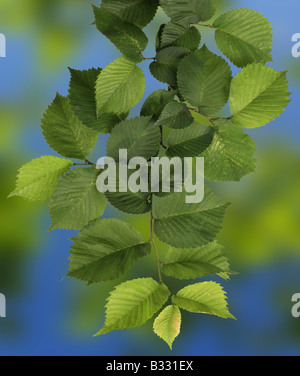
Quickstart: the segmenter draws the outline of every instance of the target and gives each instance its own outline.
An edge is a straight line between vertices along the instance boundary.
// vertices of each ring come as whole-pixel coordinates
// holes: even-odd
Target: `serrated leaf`
[[[163,110],[156,124],[176,129],[185,128],[191,125],[194,121],[193,117],[188,109],[185,104],[178,102],[172,102],[167,105]]]
[[[151,247],[149,243],[145,243],[141,234],[128,223],[115,219],[105,219],[92,223],[88,228],[72,238],[74,242],[71,248],[70,263],[68,276],[92,283],[116,279],[129,270],[135,261],[147,255],[151,252]]]
[[[170,294],[168,288],[163,284],[159,284],[151,278],[141,278],[125,282],[116,287],[111,293],[106,306],[106,317],[104,326],[96,335],[104,334],[112,331],[132,328],[140,326],[150,319],[166,302]]]
[[[119,116],[115,114],[104,114],[97,117],[97,115],[95,85],[98,77],[102,69],[100,68],[96,69],[94,68],[82,71],[69,68],[71,75],[69,91],[69,98],[72,109],[76,116],[81,120],[83,124],[99,133],[109,133],[113,127],[122,120],[123,120],[127,117],[128,113]]]
[[[88,128],[76,117],[71,108],[68,97],[66,98],[57,93],[56,97],[45,113],[41,125],[45,139],[51,148],[52,148],[61,155],[67,157],[85,160],[95,146],[99,135],[94,131]]]
[[[159,51],[158,50],[156,57],[156,61],[152,62],[149,67],[151,73],[155,78],[161,82],[166,83],[173,88],[177,88],[177,72],[178,66],[181,60],[189,53],[188,49],[181,47],[168,47]]]
[[[178,306],[178,307],[194,313],[202,313],[214,315],[218,316],[225,319],[230,318],[235,319],[228,310],[227,304],[226,295],[222,287],[218,284],[214,282],[203,282],[190,285],[185,287],[181,290],[174,296],[172,296],[172,302]]]
[[[77,168],[64,177],[58,185],[52,196],[49,204],[50,208],[50,215],[52,220],[50,230],[58,229],[81,230],[90,222],[101,217],[104,212],[107,201],[103,193],[99,192],[96,187],[96,180],[99,173],[95,168]]]
[[[220,57],[210,52],[205,45],[201,49],[184,58],[178,66],[178,87],[185,100],[193,106],[197,107],[202,114],[207,115],[211,115],[217,113],[226,103],[228,101],[230,85],[232,75],[230,67],[226,61]]]
[[[255,171],[256,165],[256,161],[253,157],[253,155],[256,150],[255,144],[249,135],[248,135],[239,127],[228,120],[220,120],[215,123],[212,144],[200,155],[204,157],[205,169],[205,177],[210,181],[239,181],[244,176]]]
[[[185,157],[195,157],[200,155],[205,149],[209,147],[212,141],[213,137],[213,131],[212,127],[194,121],[192,125],[187,128],[178,130],[173,130],[169,135],[167,142],[168,148],[166,154],[170,157],[174,157],[176,156],[184,158]]]
[[[167,275],[180,279],[193,279],[200,278],[207,275],[216,273],[228,278],[229,268],[228,260],[223,251],[223,247],[216,241],[201,247],[190,249],[180,249],[171,247],[166,254],[164,263],[162,265],[162,272]]]
[[[160,49],[173,46],[182,47],[186,48],[192,51],[198,49],[199,45],[201,41],[201,36],[198,30],[194,27],[186,26],[178,23],[172,22],[167,23],[161,31],[160,42]]]
[[[124,56],[121,56],[112,62],[105,68],[103,70],[99,76],[96,83],[96,97],[98,116],[105,113],[112,113],[120,115],[124,114],[137,104],[143,97],[145,86],[145,80],[144,75],[141,69],[135,65],[136,64]]]
[[[172,21],[187,25],[191,24],[209,20],[215,14],[216,8],[212,0],[160,0],[160,4],[163,9]]]
[[[154,332],[168,344],[172,351],[172,345],[176,337],[180,334],[181,322],[181,313],[179,309],[176,305],[168,305],[158,316],[154,322],[153,328]]]
[[[142,53],[146,47],[148,43],[148,39],[144,33],[140,28],[133,24],[122,20],[119,16],[113,13],[102,7],[98,8],[94,6],[95,22],[98,30],[103,34],[117,47],[119,51],[129,59],[135,62],[141,62],[143,58]]]
[[[242,71],[237,74],[231,84],[229,101],[231,112],[233,116],[232,121],[241,126],[247,128],[252,128],[262,126],[278,117],[283,111],[290,101],[288,89],[288,84],[286,76],[286,72],[278,72],[272,68],[259,63],[256,63],[246,66]]]
[[[160,89],[156,91],[152,93],[151,93],[145,101],[141,109],[140,115],[143,116],[152,116],[153,120],[157,120],[166,105],[174,100],[174,96],[176,95],[176,91],[174,90],[168,91],[164,89]]]
[[[219,49],[238,67],[242,67],[254,62],[260,62],[264,63],[272,60],[271,52],[272,46],[272,28],[269,21],[261,14],[251,9],[242,8],[233,10],[232,10],[222,15],[213,22],[213,27],[216,28],[215,37],[216,43]]]
[[[108,140],[106,152],[107,156],[112,157],[117,162],[119,162],[119,149],[126,149],[128,161],[134,157],[141,157],[148,160],[152,157],[157,155],[159,151],[161,138],[159,127],[153,124],[150,116],[148,117],[137,117],[125,120],[114,127]]]
[[[187,192],[177,193],[173,193],[165,197],[159,198],[154,209],[154,231],[160,240],[172,246],[180,248],[195,248],[204,245],[213,241],[216,237],[221,228],[227,204],[222,201],[207,186],[205,188],[204,200],[200,203],[196,204],[192,203],[186,203]]]
[[[59,180],[70,168],[73,164],[71,160],[50,156],[44,156],[40,158],[35,159],[21,167],[19,171],[15,190],[7,197],[19,196],[32,201],[44,201],[50,198]]]
[[[156,0],[102,0],[101,7],[104,8],[120,17],[124,21],[134,24],[142,28],[146,26],[154,18],[158,5],[158,1]]]

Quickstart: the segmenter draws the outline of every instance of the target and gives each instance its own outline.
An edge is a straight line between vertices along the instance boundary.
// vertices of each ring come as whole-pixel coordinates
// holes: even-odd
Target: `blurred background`
[[[120,281],[90,286],[65,277],[68,269],[71,231],[48,231],[50,223],[47,204],[30,203],[18,198],[5,199],[13,188],[17,171],[23,164],[42,155],[55,155],[43,138],[40,127],[40,119],[57,92],[65,96],[68,90],[69,74],[67,67],[78,69],[104,67],[121,54],[93,25],[92,3],[99,6],[100,1],[74,0],[0,0],[0,32],[6,36],[6,58],[0,58],[0,167],[1,175],[0,198],[0,292],[7,296],[7,317],[0,320],[0,355],[300,355],[300,319],[291,317],[292,295],[300,292],[300,140],[299,116],[300,90],[300,60],[291,56],[292,35],[300,32],[299,20],[300,4],[298,0],[219,0],[219,13],[235,8],[248,7],[263,13],[271,22],[274,30],[273,67],[278,70],[287,70],[292,101],[281,117],[266,126],[249,131],[257,144],[258,171],[247,176],[239,183],[216,184],[215,189],[232,204],[227,213],[220,239],[225,246],[233,270],[239,273],[227,281],[215,278],[228,293],[231,313],[239,320],[225,320],[205,315],[183,313],[182,334],[175,340],[173,353],[151,330],[152,320],[140,328],[110,334],[95,338],[91,337],[103,326],[105,299],[115,284],[127,279],[148,275],[156,278],[156,265],[153,255],[141,261]],[[143,56],[154,56],[154,37],[165,16],[159,11],[153,22],[145,30],[151,42]],[[165,86],[152,78],[148,71],[148,62],[140,64],[146,75],[146,90],[144,99],[153,91]],[[148,239],[148,216],[125,216]],[[106,136],[100,138],[95,151],[90,159],[95,160],[105,154]],[[217,52],[210,30],[203,30],[209,48]],[[123,216],[109,205],[105,213],[106,217]],[[165,279],[175,290],[183,285],[171,279]],[[130,114],[137,115],[140,109],[139,104]],[[165,246],[159,243],[161,255],[166,251]]]

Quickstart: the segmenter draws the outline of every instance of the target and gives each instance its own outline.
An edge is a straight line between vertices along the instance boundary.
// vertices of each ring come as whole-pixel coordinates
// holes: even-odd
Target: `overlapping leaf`
[[[134,157],[141,157],[147,160],[154,156],[156,156],[160,148],[160,131],[158,126],[154,125],[150,116],[146,117],[137,117],[126,120],[118,124],[112,131],[107,144],[106,154],[117,162],[119,161],[119,149],[126,149],[128,161]]]
[[[98,68],[99,69],[92,68],[92,69],[80,71],[74,69],[70,69],[71,76],[69,92],[69,98],[72,109],[76,116],[81,120],[83,124],[99,133],[107,133],[119,122],[127,117],[128,113],[119,116],[115,114],[105,114],[97,116],[95,85],[98,77],[102,69]]]
[[[225,60],[209,51],[205,45],[204,47],[184,58],[179,65],[178,70],[178,87],[185,100],[193,106],[197,107],[202,114],[207,115],[211,115],[217,113],[225,105],[228,100],[229,95],[230,83],[232,78],[231,69]]]
[[[197,28],[183,25],[184,24],[173,22],[172,21],[164,25],[161,31],[159,47],[161,49],[168,47],[174,46],[187,48],[192,51],[198,48],[201,40],[201,36]]]
[[[65,157],[85,160],[95,146],[99,135],[94,131],[88,128],[76,117],[71,108],[68,97],[66,98],[57,93],[56,97],[45,113],[42,122],[41,126],[43,130],[43,134],[50,147],[51,147],[60,154]]]
[[[121,56],[112,62],[105,68],[103,70],[99,76],[96,83],[96,94],[97,110],[98,116],[105,113],[113,113],[119,115],[126,113],[140,101],[144,93],[145,85],[145,80],[144,75],[141,69],[135,65],[136,64],[124,56]]]
[[[162,265],[162,270],[164,274],[180,279],[193,279],[216,273],[228,278],[229,266],[227,258],[223,252],[223,247],[215,241],[202,247],[187,249],[180,249],[171,247],[166,255],[164,263]]]
[[[136,25],[142,28],[146,26],[154,17],[158,6],[158,0],[102,0],[101,7],[115,14],[123,20]]]
[[[122,20],[119,16],[114,13],[112,13],[104,7],[98,8],[94,6],[95,22],[97,29],[109,39],[120,51],[124,55],[135,62],[141,62],[143,57],[142,53],[146,47],[148,43],[148,39],[144,33],[140,28],[133,24]]]
[[[288,89],[288,83],[286,77],[286,72],[279,72],[270,67],[257,63],[246,66],[242,71],[237,74],[231,84],[229,101],[231,112],[233,115],[232,121],[241,126],[247,128],[252,128],[262,126],[278,117],[283,111],[290,101]]]
[[[176,102],[172,102],[167,105],[163,110],[156,124],[176,129],[185,128],[192,124],[194,120],[190,112],[184,103]]]
[[[271,54],[272,44],[272,28],[269,21],[261,14],[251,9],[242,8],[229,11],[215,20],[212,27],[216,28],[215,39],[218,47],[237,67],[242,67],[254,62],[260,62],[264,63],[272,60]]]
[[[213,139],[213,135],[214,133],[212,127],[194,121],[192,125],[187,128],[178,130],[173,130],[169,135],[167,142],[168,148],[166,152],[168,156],[173,157],[177,156],[180,157],[194,157],[199,156],[205,149],[209,147]]]
[[[205,177],[211,181],[239,181],[244,176],[255,170],[256,166],[256,161],[253,157],[256,148],[254,143],[250,136],[245,133],[242,129],[230,121],[228,120],[220,120],[215,122],[212,142],[210,146],[200,155],[204,157],[205,165]]]
[[[153,328],[154,332],[168,344],[172,351],[172,345],[176,337],[180,334],[181,322],[181,313],[179,309],[176,305],[168,305],[158,316],[154,322]]]
[[[153,120],[157,121],[159,117],[161,113],[167,104],[173,101],[175,94],[176,96],[176,92],[177,91],[173,90],[168,91],[163,89],[160,89],[150,94],[148,98],[145,101],[141,109],[141,111],[140,115],[143,116],[152,116]]]
[[[132,328],[140,326],[150,319],[164,304],[167,300],[170,294],[168,288],[163,284],[159,284],[151,278],[141,278],[122,283],[112,291],[106,306],[106,317],[104,326],[96,335],[104,334],[112,331]]]
[[[50,215],[52,220],[50,229],[60,229],[81,230],[90,222],[101,217],[104,212],[106,204],[106,199],[103,193],[99,192],[96,187],[96,181],[99,171],[92,167],[93,168],[79,168],[72,171],[59,183],[50,200]]]
[[[176,0],[178,1],[170,0],[160,0],[160,4],[165,12],[170,17],[172,21],[182,23],[180,24],[189,25],[201,21],[205,21],[210,19],[215,14],[216,8],[212,0]]]
[[[35,159],[21,167],[18,174],[15,190],[8,197],[19,196],[32,201],[44,201],[50,198],[60,179],[70,168],[73,164],[71,160],[52,156],[45,156]]]
[[[159,198],[154,209],[154,230],[159,239],[172,246],[182,248],[195,248],[204,245],[213,241],[216,237],[221,228],[227,204],[222,201],[215,195],[213,191],[206,187],[205,190],[204,200],[200,203],[196,204],[192,203],[187,205],[186,200],[187,192],[177,193],[173,193],[165,197]]]
[[[177,88],[177,72],[178,66],[181,60],[188,54],[189,50],[185,48],[181,47],[169,47],[159,51],[156,56],[156,60],[150,64],[150,70],[152,74],[155,78],[161,82],[166,83],[173,88]]]
[[[214,282],[203,282],[190,285],[185,287],[181,290],[174,296],[172,296],[172,300],[178,307],[186,310],[190,312],[198,313],[202,313],[214,315],[218,316],[225,319],[230,318],[234,319],[235,317],[228,311],[226,297],[225,293],[222,287],[218,284]]]
[[[138,258],[148,255],[151,251],[151,247],[149,243],[145,243],[140,233],[127,223],[116,219],[104,219],[93,223],[88,228],[72,238],[74,242],[71,249],[69,273],[67,274],[71,277],[92,283],[103,281],[116,279],[126,272]]]

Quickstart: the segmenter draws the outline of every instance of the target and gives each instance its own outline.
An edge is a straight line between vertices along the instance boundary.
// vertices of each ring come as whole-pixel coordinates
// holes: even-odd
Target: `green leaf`
[[[169,47],[162,50],[158,51],[156,57],[156,61],[152,62],[149,67],[151,73],[155,78],[161,82],[166,83],[170,86],[174,88],[177,86],[177,72],[178,66],[181,60],[189,53],[188,49],[181,47]]]
[[[94,130],[99,133],[109,133],[113,127],[122,120],[123,120],[127,117],[128,113],[119,116],[115,114],[104,114],[97,117],[96,97],[95,88],[97,79],[102,69],[100,68],[96,69],[94,68],[82,71],[69,68],[71,75],[69,94],[69,98],[72,110],[85,126]]]
[[[104,194],[99,192],[96,187],[96,180],[99,173],[95,168],[86,168],[82,167],[72,171],[60,181],[50,200],[50,214],[52,221],[50,230],[57,229],[82,230],[89,222],[101,217],[104,212],[107,201]]]
[[[200,278],[207,275],[216,273],[228,278],[228,273],[230,273],[228,260],[223,251],[223,247],[215,241],[202,247],[187,249],[170,248],[166,254],[165,261],[162,265],[162,272],[167,275],[180,279],[193,279]]]
[[[233,115],[232,121],[237,124],[247,128],[252,128],[264,125],[273,120],[281,114],[290,101],[288,97],[288,83],[286,77],[286,72],[278,72],[272,68],[259,63],[256,63],[246,66],[242,71],[237,74],[231,84],[229,103],[231,111]]]
[[[112,13],[106,9],[102,7],[98,8],[94,6],[95,22],[98,30],[103,34],[117,47],[119,51],[129,59],[135,62],[139,62],[142,61],[143,57],[142,53],[148,44],[148,40],[146,36],[142,30],[134,24],[124,21],[118,16]]]
[[[142,28],[146,26],[154,17],[157,10],[158,4],[158,0],[102,0],[101,7],[115,14],[123,20],[136,25]]]
[[[205,45],[204,47],[184,58],[179,65],[178,70],[178,86],[181,93],[185,100],[193,106],[198,107],[200,112],[205,115],[211,115],[217,113],[226,103],[228,101],[230,85],[232,75],[230,67],[225,60],[209,51]]]
[[[98,138],[98,134],[81,123],[81,121],[76,117],[71,108],[68,98],[63,97],[57,93],[56,97],[45,113],[42,122],[41,126],[43,130],[43,134],[50,147],[63,156],[78,159],[85,160],[95,146]]]
[[[119,186],[119,181],[117,176],[117,192],[106,192],[105,194],[107,198],[111,205],[112,205],[117,209],[125,213],[130,214],[142,214],[150,212],[151,206],[149,200],[149,193],[139,192],[135,193],[129,190],[126,192],[120,192],[118,188]]]
[[[272,46],[272,28],[269,21],[261,14],[251,9],[242,8],[233,10],[232,10],[222,15],[213,22],[213,27],[216,28],[215,37],[216,43],[220,50],[238,67],[243,67],[254,62],[260,62],[264,63],[272,60],[271,52]]]
[[[50,198],[59,180],[70,168],[73,164],[71,160],[50,156],[44,156],[40,158],[35,159],[21,167],[19,171],[15,190],[7,197],[19,196],[32,201],[44,201]]]
[[[244,176],[255,171],[256,165],[256,161],[253,157],[256,147],[250,136],[245,133],[242,129],[228,120],[220,120],[215,122],[212,144],[200,155],[204,157],[205,169],[205,177],[210,181],[239,181]]]
[[[154,231],[160,240],[172,246],[180,248],[194,248],[204,245],[213,241],[216,237],[221,228],[227,204],[223,202],[207,187],[205,188],[204,200],[200,203],[196,204],[192,203],[186,203],[187,192],[177,193],[173,193],[165,197],[159,198],[154,209]]]
[[[149,243],[145,243],[140,233],[127,223],[116,219],[105,219],[92,223],[88,228],[72,238],[74,242],[71,248],[70,263],[68,276],[92,283],[116,279],[129,270],[136,260],[151,253],[151,247]]]
[[[211,144],[213,137],[213,131],[212,127],[208,127],[207,125],[198,123],[199,122],[194,121],[192,125],[187,128],[178,130],[173,130],[169,135],[167,142],[168,148],[166,154],[170,157],[194,157],[198,156]]]
[[[173,46],[182,47],[186,48],[192,51],[198,49],[201,40],[201,36],[198,30],[194,27],[185,26],[179,23],[170,22],[166,24],[161,32],[160,43],[160,49]]]
[[[163,9],[172,21],[187,25],[191,24],[209,20],[215,14],[216,8],[212,0],[181,0],[177,1],[171,0],[160,0],[160,4]]]
[[[174,296],[172,296],[172,302],[178,306],[178,307],[194,313],[202,313],[214,315],[218,316],[225,319],[230,318],[235,319],[228,310],[227,304],[226,295],[224,291],[220,285],[214,282],[203,282],[190,285],[185,287],[181,290]]]
[[[145,101],[141,109],[140,115],[143,116],[152,116],[153,120],[155,121],[159,118],[161,113],[166,105],[174,100],[174,96],[176,95],[176,91],[173,90],[169,91],[162,89],[160,89],[150,94],[148,98]]]
[[[97,109],[98,115],[106,113],[112,113],[120,115],[124,114],[137,104],[143,97],[145,86],[145,79],[142,70],[131,61],[124,56],[122,56],[112,62],[105,68],[103,70],[99,76],[96,83],[96,93]]]
[[[154,332],[168,344],[172,351],[172,345],[176,337],[180,334],[181,322],[181,313],[179,309],[176,305],[168,305],[158,316],[154,322],[153,328]]]
[[[153,124],[151,117],[136,117],[125,120],[114,127],[108,140],[106,152],[107,156],[112,157],[117,162],[119,162],[119,149],[127,149],[127,155],[128,161],[134,157],[142,157],[148,160],[152,157],[157,155],[159,151],[161,138],[159,127]]]
[[[95,335],[105,334],[112,331],[132,328],[137,327],[142,325],[152,317],[165,303],[169,297],[170,293],[167,287],[163,284],[159,284],[151,278],[141,278],[122,283],[112,291],[106,306],[106,318],[104,327]]]
[[[190,112],[187,108],[185,104],[178,102],[172,102],[167,105],[163,110],[156,124],[176,129],[181,128],[185,128],[192,124],[194,120]]]

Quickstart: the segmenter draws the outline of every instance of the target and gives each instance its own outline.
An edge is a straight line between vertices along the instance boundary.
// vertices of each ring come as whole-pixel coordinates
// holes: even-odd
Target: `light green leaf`
[[[107,156],[112,157],[117,162],[119,162],[119,149],[126,149],[128,161],[134,157],[142,157],[148,160],[159,153],[161,137],[159,127],[153,124],[150,116],[148,117],[137,117],[128,119],[120,123],[114,127],[108,140],[106,152]]]
[[[198,49],[201,40],[201,36],[198,30],[194,27],[187,26],[177,23],[171,21],[165,25],[161,32],[160,41],[161,39],[160,45],[160,49],[173,46],[182,47],[186,48],[192,51]]]
[[[146,26],[154,18],[158,5],[158,1],[156,0],[102,0],[101,4],[101,8],[107,9],[110,12],[115,14],[123,20],[136,25],[142,28]]]
[[[212,0],[160,0],[160,4],[165,12],[170,17],[172,21],[187,25],[204,21],[209,20],[215,14],[216,8]]]
[[[230,85],[232,75],[230,67],[225,60],[209,51],[205,45],[204,47],[184,58],[178,66],[178,86],[181,93],[185,100],[193,106],[197,107],[202,114],[207,115],[211,115],[217,113],[226,103],[228,101]]]
[[[168,305],[158,316],[154,322],[153,328],[154,332],[168,344],[172,351],[172,345],[176,337],[180,334],[181,322],[181,313],[179,309],[176,305]]]
[[[120,17],[112,13],[106,9],[102,7],[98,8],[94,6],[95,22],[98,30],[103,34],[118,48],[120,52],[128,58],[135,62],[141,62],[143,57],[142,53],[146,47],[148,43],[148,39],[144,33],[140,28],[133,24],[128,22],[123,21]]]
[[[223,252],[223,247],[215,241],[202,247],[187,249],[170,248],[167,253],[163,264],[162,265],[162,272],[167,275],[180,279],[193,279],[200,278],[207,275],[216,273],[226,278],[230,272],[227,258]]]
[[[213,131],[212,127],[208,127],[207,125],[198,123],[199,122],[194,121],[192,125],[187,128],[178,130],[173,130],[169,135],[167,142],[168,148],[166,152],[169,157],[194,157],[198,156],[211,144],[213,137]]]
[[[272,28],[269,21],[261,14],[251,9],[242,8],[238,9],[232,10],[222,15],[214,21],[213,26],[216,30],[215,37],[216,43],[220,50],[238,67],[242,67],[254,62],[260,62],[264,63],[272,60],[271,52],[272,46]]]
[[[74,170],[64,177],[58,185],[52,196],[49,204],[50,208],[50,215],[52,220],[50,230],[57,229],[82,230],[89,222],[101,217],[104,212],[107,201],[104,194],[99,192],[96,187],[96,182],[99,172],[94,168],[86,168],[82,167]]]
[[[255,144],[249,135],[248,135],[239,127],[230,121],[228,120],[219,120],[214,123],[214,130],[212,144],[200,155],[204,157],[205,169],[205,177],[210,181],[239,181],[244,176],[255,171],[256,165],[256,159],[253,158],[253,155],[256,150]]]
[[[15,190],[7,197],[19,196],[32,201],[44,201],[50,198],[59,180],[70,168],[73,164],[71,160],[50,156],[44,156],[40,158],[35,159],[21,167],[19,171]]]
[[[189,194],[185,192],[179,193],[173,193],[165,197],[159,198],[154,209],[154,231],[160,240],[172,246],[180,248],[194,248],[204,245],[213,241],[216,237],[221,228],[227,204],[222,201],[207,186],[205,188],[204,200],[200,203],[196,204],[192,203],[186,203],[186,198]]]
[[[163,110],[156,124],[176,129],[185,128],[192,124],[194,120],[190,112],[184,103],[177,102],[172,102],[167,105]]]
[[[151,247],[149,243],[145,243],[140,233],[127,223],[116,219],[104,219],[90,224],[87,229],[72,238],[74,242],[71,248],[70,263],[68,276],[92,283],[116,279],[129,270],[135,261],[151,252]]]
[[[63,156],[73,158],[85,160],[95,146],[98,138],[98,134],[81,123],[81,121],[76,117],[71,108],[68,98],[63,97],[57,93],[56,97],[45,113],[41,125],[43,132],[45,138],[50,147]]]
[[[237,74],[231,84],[229,101],[231,111],[233,116],[232,121],[241,126],[247,128],[252,128],[262,126],[278,117],[283,111],[290,101],[288,89],[288,83],[286,77],[286,72],[278,72],[272,68],[259,63],[256,63],[246,66],[242,71]]]
[[[69,98],[72,109],[76,116],[81,120],[83,124],[99,133],[108,133],[119,122],[127,117],[128,113],[119,116],[115,114],[104,114],[97,117],[97,115],[95,85],[98,77],[102,69],[98,68],[98,69],[93,68],[89,70],[85,70],[81,71],[69,68],[71,75],[69,94]]]
[[[214,315],[218,316],[225,319],[230,318],[235,319],[228,310],[227,304],[226,295],[222,287],[218,284],[214,282],[203,282],[190,285],[185,287],[181,290],[174,296],[172,296],[172,302],[178,306],[178,307],[194,313],[202,313]]]
[[[159,284],[151,278],[141,278],[122,283],[112,291],[106,306],[106,317],[104,326],[96,335],[104,334],[112,331],[132,328],[140,326],[150,319],[165,303],[169,297],[170,293],[167,287],[163,284]]]
[[[131,61],[124,56],[121,56],[112,62],[102,71],[97,80],[96,87],[96,98],[98,115],[106,113],[112,113],[120,115],[124,114],[137,104],[143,97],[145,86],[145,79],[142,70]]]
[[[176,91],[174,90],[169,91],[162,89],[160,89],[150,94],[149,96],[145,101],[142,107],[140,115],[143,116],[152,116],[153,120],[156,121],[159,117],[161,113],[166,105],[174,100],[174,96],[176,95]]]
[[[170,86],[174,88],[177,86],[177,69],[180,62],[189,52],[189,50],[185,48],[181,47],[169,47],[162,50],[158,51],[156,57],[156,61],[152,62],[149,67],[151,73],[155,78],[161,82],[166,83]]]

